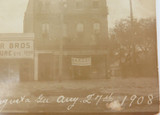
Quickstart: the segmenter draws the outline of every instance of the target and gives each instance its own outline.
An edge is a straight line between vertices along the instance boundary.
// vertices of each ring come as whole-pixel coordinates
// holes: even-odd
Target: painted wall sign
[[[91,64],[91,57],[87,57],[89,58],[72,58],[72,65],[77,66],[90,66]]]
[[[12,58],[10,59],[17,58],[33,58],[34,56],[34,44],[32,40],[27,40],[23,41],[25,40],[19,41],[14,40],[16,41],[6,41],[0,40],[0,58],[6,58],[4,59],[8,58]]]

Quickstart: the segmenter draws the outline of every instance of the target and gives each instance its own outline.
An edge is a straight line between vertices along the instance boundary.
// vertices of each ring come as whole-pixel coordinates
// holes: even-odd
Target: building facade
[[[9,81],[13,82],[26,81],[33,81],[34,79],[34,34],[32,33],[8,33],[2,34],[1,32],[0,37],[0,81],[8,82]]]
[[[25,13],[24,22],[24,33],[35,33],[35,47],[34,70],[34,80],[53,80],[74,79],[97,78],[107,78],[108,63],[107,52],[108,28],[108,19],[107,21],[108,12],[106,0],[29,0],[27,9]]]

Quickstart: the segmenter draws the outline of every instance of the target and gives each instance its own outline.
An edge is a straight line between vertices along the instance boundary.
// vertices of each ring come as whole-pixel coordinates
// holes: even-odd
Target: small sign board
[[[88,58],[72,58],[72,65],[75,66],[91,66],[91,57],[86,57]]]
[[[15,58],[18,59],[16,58],[20,59],[23,58],[21,59],[26,58],[33,58],[34,56],[34,45],[33,40],[9,40],[11,41],[0,40],[0,59],[4,58],[5,59],[9,59],[7,58],[11,59]]]

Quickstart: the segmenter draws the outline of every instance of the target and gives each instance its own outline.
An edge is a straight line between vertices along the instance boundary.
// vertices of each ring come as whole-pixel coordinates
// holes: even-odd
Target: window
[[[42,25],[42,38],[47,38],[48,40],[49,36],[49,24],[47,23],[43,24]]]
[[[39,5],[38,3],[41,13],[46,13],[50,12],[51,8],[50,10],[51,6],[51,2],[48,0],[43,0],[39,2]]]
[[[80,33],[84,32],[84,25],[82,23],[78,23],[76,29],[78,33]]]
[[[43,6],[42,2],[39,1],[37,5],[37,8],[39,8],[39,12],[41,12],[43,7]]]
[[[67,24],[63,24],[63,37],[67,37]]]
[[[68,7],[67,2],[67,0],[63,0],[61,1],[62,3],[64,8],[67,8]]]
[[[99,33],[100,31],[100,23],[94,23],[93,25],[93,29],[95,33]]]
[[[83,8],[83,4],[82,0],[76,0],[76,9],[80,9]]]
[[[99,1],[98,0],[94,0],[92,4],[93,6],[93,8],[99,8]]]
[[[49,33],[49,24],[45,23],[46,24],[42,24],[42,33]]]
[[[68,0],[63,0],[61,1],[66,3],[67,1]]]
[[[96,45],[96,40],[95,35],[91,35],[91,45]]]

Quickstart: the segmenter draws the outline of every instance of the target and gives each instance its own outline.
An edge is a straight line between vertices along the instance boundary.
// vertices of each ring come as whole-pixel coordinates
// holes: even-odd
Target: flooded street
[[[50,82],[31,82],[1,83],[0,88],[1,88],[0,92],[1,98],[0,102],[1,106],[2,112],[47,112],[91,112],[89,111],[96,112],[154,112],[158,111],[158,90],[157,83],[156,79],[152,78],[137,78],[139,79],[131,78],[110,78],[112,79],[94,80],[82,80],[64,81],[60,82],[56,81]],[[8,100],[6,104],[4,102],[5,98]],[[2,109],[3,105],[5,107]]]

